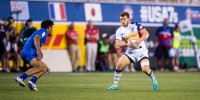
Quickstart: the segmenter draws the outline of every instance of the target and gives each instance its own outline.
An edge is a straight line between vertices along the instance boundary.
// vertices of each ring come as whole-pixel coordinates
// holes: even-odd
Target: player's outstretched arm
[[[43,58],[43,54],[40,47],[40,41],[41,37],[38,35],[36,35],[34,39],[34,44],[36,48],[37,52],[37,60],[41,60]]]
[[[129,44],[121,41],[122,40],[116,39],[115,41],[116,45],[115,43],[116,47],[129,47]]]

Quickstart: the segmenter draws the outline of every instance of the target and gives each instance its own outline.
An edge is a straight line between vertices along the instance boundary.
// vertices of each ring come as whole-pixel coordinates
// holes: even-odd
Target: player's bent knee
[[[36,64],[35,68],[36,67],[40,72],[42,71],[46,71],[47,69],[46,65],[45,67],[44,65],[41,61],[37,61]]]
[[[42,63],[43,70],[45,73],[48,69],[47,65],[43,62]]]
[[[149,60],[148,59],[144,59],[139,63],[141,64],[141,68],[143,72],[146,72],[147,69],[148,71],[149,67]]]
[[[48,67],[44,66],[43,70],[45,73],[48,69]]]
[[[144,59],[140,62],[141,66],[142,67],[149,66],[149,60],[148,59]]]
[[[149,66],[145,66],[141,68],[142,70],[142,72],[148,72],[149,68]]]
[[[37,68],[40,72],[44,70],[45,69],[41,66],[38,66]]]
[[[118,62],[116,68],[118,70],[122,70],[124,64],[122,62]]]

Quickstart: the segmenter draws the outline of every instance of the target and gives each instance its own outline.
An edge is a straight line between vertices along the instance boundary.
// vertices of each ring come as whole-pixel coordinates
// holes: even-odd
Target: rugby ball
[[[136,43],[137,38],[133,37],[131,37],[128,39],[128,43],[129,43],[131,48],[134,49],[139,48],[135,46],[134,45],[135,41]]]

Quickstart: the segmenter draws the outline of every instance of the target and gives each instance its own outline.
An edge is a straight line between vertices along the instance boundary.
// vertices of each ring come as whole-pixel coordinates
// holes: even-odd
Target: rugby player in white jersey
[[[149,65],[150,65],[148,57],[148,50],[146,46],[144,41],[148,38],[149,35],[146,29],[141,26],[142,25],[136,22],[130,23],[129,14],[126,12],[122,12],[120,15],[120,17],[121,27],[118,28],[116,32],[116,46],[121,48],[125,47],[129,47],[128,48],[125,53],[125,54],[120,57],[117,63],[114,74],[114,84],[110,87],[106,89],[111,90],[118,90],[118,82],[121,76],[123,68],[127,65],[131,63],[134,63],[139,62],[141,66],[142,71],[151,78],[153,90],[157,90],[158,88],[158,84],[153,72],[153,70],[151,70]],[[124,41],[126,42],[123,42]]]

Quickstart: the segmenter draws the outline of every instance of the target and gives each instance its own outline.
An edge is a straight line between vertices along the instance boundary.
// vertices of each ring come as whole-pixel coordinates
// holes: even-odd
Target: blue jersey
[[[47,29],[43,29],[43,28],[39,30],[34,32],[29,38],[25,44],[23,48],[24,49],[32,49],[36,50],[35,44],[34,43],[34,39],[36,35],[39,35],[41,37],[40,42],[40,47],[43,46],[46,41],[47,36],[48,34],[46,30]]]
[[[161,26],[163,27],[159,27],[156,33],[157,38],[158,36],[159,45],[166,46],[167,47],[171,47],[171,40],[173,37],[173,29],[167,26]]]
[[[46,29],[41,28],[41,29],[34,32],[29,38],[25,44],[22,50],[20,55],[21,55],[22,58],[25,62],[30,63],[30,62],[32,59],[37,57],[37,51],[34,43],[34,39],[36,35],[39,35],[41,37],[40,42],[40,47],[43,46],[46,41],[48,35],[48,31],[47,33]]]

